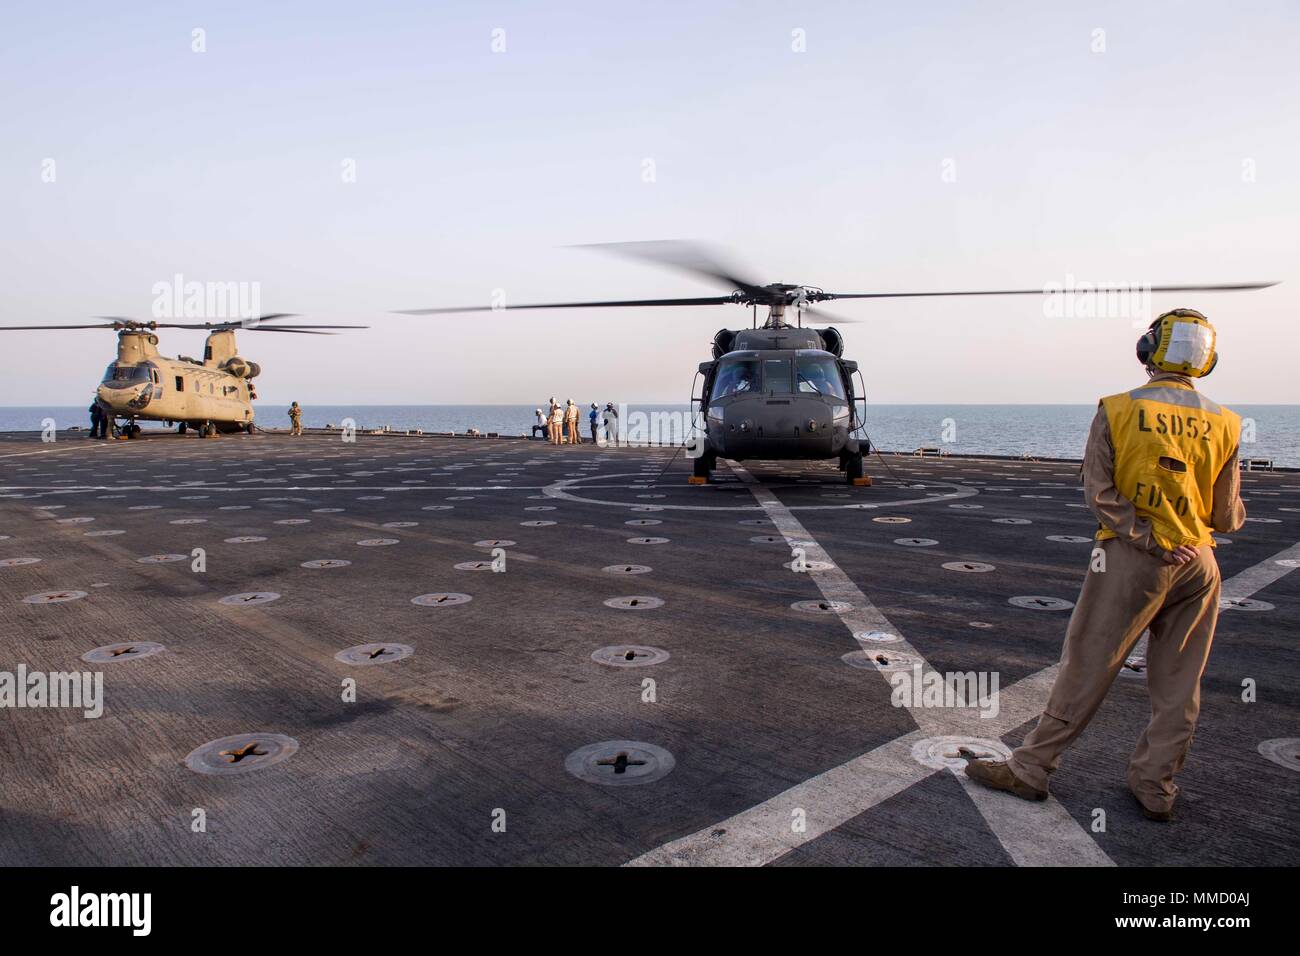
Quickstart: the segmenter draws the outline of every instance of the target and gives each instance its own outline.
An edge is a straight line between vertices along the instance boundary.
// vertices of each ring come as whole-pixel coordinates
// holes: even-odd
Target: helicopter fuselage
[[[700,364],[705,383],[700,399],[705,428],[704,455],[709,458],[791,460],[839,458],[842,464],[861,455],[860,442],[853,434],[858,425],[852,377],[857,365],[839,358],[839,332],[781,326],[731,332],[724,330],[715,337],[715,361]]]

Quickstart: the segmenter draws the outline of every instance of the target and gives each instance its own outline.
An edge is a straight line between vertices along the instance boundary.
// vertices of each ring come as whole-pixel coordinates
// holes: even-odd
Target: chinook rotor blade
[[[119,316],[95,316],[98,318],[125,325],[146,328],[168,328],[206,330],[249,329],[257,328],[260,323],[299,315],[295,313],[270,313],[249,319],[202,323],[185,323],[150,320],[143,320]]]
[[[1046,289],[957,291],[939,292],[898,292],[846,294],[842,293],[819,293],[816,300],[859,299],[917,297],[1028,295],[1073,294],[1115,292],[1203,292],[1256,290],[1276,286],[1279,282],[1257,282],[1201,285],[1170,285],[1143,287],[1127,286],[1097,286],[1090,289]]]
[[[740,277],[735,269],[724,263],[719,255],[708,247],[700,244],[681,240],[654,240],[647,241],[583,244],[573,247],[602,251],[651,262],[690,273],[719,282],[748,296],[760,296],[767,290],[759,283]]]
[[[312,324],[300,325],[296,325],[253,326],[241,327],[243,331],[270,331],[268,332],[303,330],[326,329],[365,329],[371,327],[363,325],[322,325]]]
[[[0,330],[65,330],[88,329],[113,329],[115,326],[111,324],[80,324],[76,325],[54,325],[32,326],[0,326]]]
[[[245,329],[245,331],[279,332],[283,333],[333,335],[338,333],[323,331],[314,331],[318,329],[351,328],[369,328],[365,326],[270,326],[266,327],[256,327]]]
[[[668,306],[691,306],[728,304],[738,302],[731,296],[646,299],[554,303],[490,306],[445,307],[409,310],[397,310],[395,314],[412,315],[425,315],[520,310],[576,308]]]

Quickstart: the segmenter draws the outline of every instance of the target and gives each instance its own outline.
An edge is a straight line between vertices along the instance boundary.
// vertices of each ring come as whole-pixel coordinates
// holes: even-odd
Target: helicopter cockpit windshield
[[[728,396],[757,390],[759,383],[759,363],[755,358],[725,358],[720,362],[711,393],[711,400],[715,401]]]
[[[131,384],[150,381],[150,371],[148,367],[143,365],[127,366],[114,363],[109,365],[106,369],[102,382],[107,383]]]
[[[833,358],[827,355],[809,354],[799,354],[796,359],[798,389],[799,393],[817,394],[846,401],[846,393],[838,365]]]

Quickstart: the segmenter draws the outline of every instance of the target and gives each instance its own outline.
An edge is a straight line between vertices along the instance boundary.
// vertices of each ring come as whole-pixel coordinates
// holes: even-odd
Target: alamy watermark
[[[616,415],[598,411],[596,440],[597,446],[645,446],[682,447],[689,458],[701,457],[706,450],[703,431],[699,420],[686,411],[653,409],[646,411],[631,408],[625,403],[620,403]]]
[[[260,283],[239,281],[213,282],[186,281],[184,274],[177,273],[168,281],[160,281],[153,284],[150,292],[154,297],[151,308],[153,319],[173,319],[186,318],[213,321],[240,321],[246,324],[255,323],[261,314]]]
[[[25,664],[19,663],[16,672],[0,671],[0,708],[66,708],[81,709],[86,719],[97,719],[103,714],[103,672],[57,672],[29,671]]]
[[[942,673],[934,670],[925,671],[919,661],[908,671],[899,671],[890,675],[889,680],[892,687],[891,702],[895,707],[910,708],[978,708],[980,718],[995,718],[1000,711],[999,694],[1000,678],[998,672],[975,671]]]
[[[1145,327],[1154,317],[1151,302],[1150,283],[1103,282],[1093,283],[1078,279],[1072,274],[1067,274],[1063,282],[1049,282],[1044,285],[1043,315],[1047,318],[1128,319]]]

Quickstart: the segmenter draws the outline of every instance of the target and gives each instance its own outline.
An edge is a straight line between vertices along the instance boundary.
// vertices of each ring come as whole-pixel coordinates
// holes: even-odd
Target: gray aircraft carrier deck
[[[1039,805],[975,788],[960,773],[959,747],[990,754],[1019,743],[1044,704],[1095,529],[1072,464],[896,457],[868,462],[875,486],[849,489],[829,464],[754,463],[720,469],[712,486],[688,486],[690,462],[666,449],[560,447],[524,440],[256,435],[204,440],[189,435],[102,443],[67,434],[47,445],[33,435],[0,436],[0,671],[102,672],[106,702],[98,720],[64,708],[0,711],[0,864],[1082,864],[1086,865],[1293,864],[1300,845],[1300,701],[1296,648],[1300,607],[1300,474],[1245,474],[1248,524],[1219,547],[1226,603],[1203,686],[1202,714],[1172,825],[1144,820],[1123,783],[1127,757],[1149,713],[1140,660],[1123,670],[1102,710],[1053,778],[1053,799]],[[890,675],[914,666],[998,677],[999,693],[971,707],[893,705]]]

